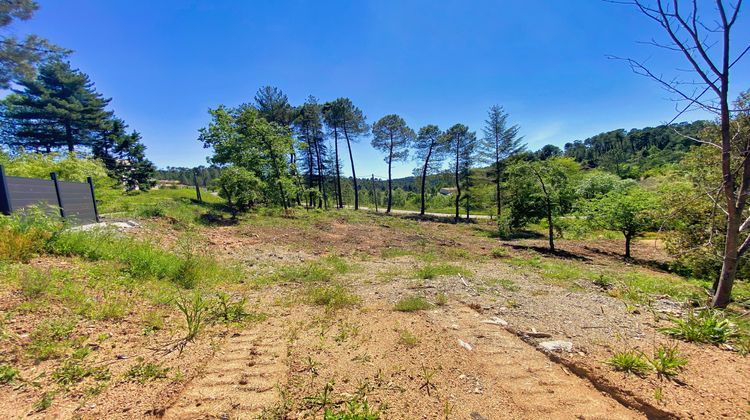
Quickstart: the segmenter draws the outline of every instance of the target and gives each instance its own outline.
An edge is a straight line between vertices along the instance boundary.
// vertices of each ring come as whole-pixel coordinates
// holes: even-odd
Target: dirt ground
[[[593,267],[661,273],[660,268],[668,259],[657,240],[645,240],[634,243],[634,263],[621,262],[621,241],[559,241],[560,255],[545,255],[543,239],[501,241],[488,237],[482,224],[467,225],[372,216],[363,219],[331,218],[309,225],[301,223],[247,224],[202,228],[199,233],[219,258],[240,263],[257,277],[289,264],[301,264],[332,254],[344,258],[353,268],[335,279],[359,297],[359,304],[335,310],[299,301],[304,286],[291,281],[256,288],[248,284],[233,285],[230,292],[246,297],[252,307],[269,315],[265,321],[236,326],[214,325],[182,351],[162,355],[151,349],[174,338],[174,331],[167,329],[149,337],[139,334],[133,315],[119,324],[76,325],[91,335],[109,333],[111,338],[96,352],[98,362],[108,365],[115,379],[139,356],[158,362],[180,374],[144,384],[115,380],[99,395],[83,398],[83,392],[69,392],[47,411],[34,414],[32,407],[44,388],[0,386],[0,409],[8,419],[32,416],[51,418],[323,418],[326,409],[367,406],[382,418],[409,419],[455,418],[460,419],[546,418],[610,419],[615,418],[750,418],[750,364],[745,356],[713,346],[679,342],[680,351],[690,360],[685,370],[675,379],[620,374],[605,363],[616,349],[635,347],[648,353],[659,343],[673,343],[658,330],[681,306],[661,296],[652,307],[625,303],[589,282],[579,281],[574,289],[545,281],[537,272],[509,260],[541,257]],[[428,264],[448,263],[464,268],[468,274],[441,275],[424,280],[413,272]],[[56,316],[51,313],[15,317],[4,327],[24,338],[41,316]],[[435,304],[431,309],[413,312],[394,311],[396,301],[416,294]],[[52,360],[34,366],[19,361],[23,376],[44,382]],[[167,225],[146,223],[140,229],[170,242],[175,235]],[[538,343],[552,340],[571,341],[573,350],[549,353],[539,349]],[[9,292],[0,297],[2,311],[16,306],[20,298]],[[503,248],[503,258],[492,257],[497,248]],[[35,264],[66,264],[59,259]],[[3,352],[12,352],[5,342]]]

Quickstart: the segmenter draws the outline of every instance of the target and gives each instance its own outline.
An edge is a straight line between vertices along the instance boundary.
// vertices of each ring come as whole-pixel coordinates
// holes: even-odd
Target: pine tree
[[[60,147],[66,147],[69,152],[73,152],[77,146],[91,147],[100,131],[105,130],[112,113],[105,109],[110,100],[98,93],[87,75],[71,67],[69,63],[55,62],[41,66],[36,78],[19,80],[21,89],[17,89],[3,101],[3,117],[8,122],[10,134],[5,140],[9,146],[19,146],[29,150],[39,150],[47,152]]]
[[[498,220],[502,213],[502,194],[501,190],[503,167],[504,161],[510,157],[524,150],[526,145],[522,143],[523,137],[518,137],[519,125],[508,126],[508,114],[504,111],[502,107],[495,105],[490,108],[483,132],[484,136],[482,140],[479,144],[479,157],[485,163],[490,164],[491,170],[490,175],[494,177],[495,187],[495,196]]]
[[[461,196],[462,192],[461,187],[465,186],[468,190],[470,171],[473,162],[476,143],[476,133],[470,132],[468,127],[462,124],[456,124],[445,132],[445,140],[450,146],[450,150],[451,154],[454,159],[453,168],[456,191],[455,206],[455,220],[458,221],[460,217],[459,213]]]
[[[422,163],[420,184],[421,200],[420,214],[425,215],[425,191],[426,179],[429,174],[439,169],[448,151],[449,144],[446,142],[442,132],[436,125],[428,125],[421,128],[414,143],[414,148],[418,158]]]
[[[408,127],[404,119],[394,113],[383,117],[374,124],[372,128],[373,137],[370,144],[376,149],[387,154],[384,159],[388,164],[388,192],[387,213],[391,212],[393,191],[392,186],[392,164],[394,161],[405,160],[408,156],[409,147],[414,140],[416,135],[412,129]]]

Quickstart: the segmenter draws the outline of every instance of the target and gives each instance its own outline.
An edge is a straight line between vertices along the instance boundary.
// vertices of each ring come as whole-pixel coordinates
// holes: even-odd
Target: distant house
[[[458,191],[457,190],[456,188],[441,188],[438,192],[442,195],[449,195],[454,194]]]

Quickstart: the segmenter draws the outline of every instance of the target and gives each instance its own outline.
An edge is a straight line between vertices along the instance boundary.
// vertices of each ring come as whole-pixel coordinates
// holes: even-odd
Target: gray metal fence
[[[40,205],[52,214],[57,213],[62,217],[75,224],[85,224],[99,221],[98,213],[92,179],[88,177],[86,183],[59,181],[56,174],[52,173],[49,180],[11,176],[6,176],[2,165],[0,165],[0,212],[7,215],[30,206]]]

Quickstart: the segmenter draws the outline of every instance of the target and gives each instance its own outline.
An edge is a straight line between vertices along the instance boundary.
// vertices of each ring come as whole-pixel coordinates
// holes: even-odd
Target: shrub
[[[47,216],[41,208],[30,208],[22,213],[16,213],[11,216],[0,215],[0,261],[19,262],[27,262],[32,258],[42,253],[49,239],[63,227],[62,222],[57,218]]]
[[[434,306],[422,296],[413,295],[415,296],[411,296],[403,298],[395,304],[394,309],[398,311],[404,312],[408,312],[431,309]]]
[[[721,311],[708,309],[696,312],[690,312],[686,319],[674,319],[671,327],[663,328],[661,331],[673,337],[692,342],[718,344],[727,342],[734,334],[734,328],[731,322],[725,318]]]
[[[632,349],[615,352],[613,356],[606,362],[616,370],[628,373],[632,373],[638,375],[642,375],[650,370],[650,366],[646,358],[642,352]]]

